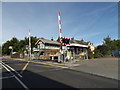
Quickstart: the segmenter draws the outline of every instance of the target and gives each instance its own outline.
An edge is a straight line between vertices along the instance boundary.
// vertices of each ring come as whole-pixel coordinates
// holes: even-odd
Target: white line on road
[[[1,77],[0,79],[4,79],[13,78],[15,76],[11,76],[7,77]]]
[[[19,79],[19,78],[14,75],[15,77],[22,86],[28,90],[30,89]]]
[[[9,72],[10,72],[10,70],[2,64],[3,67]]]
[[[13,78],[14,76],[16,80],[17,78],[17,80],[26,90],[30,90],[29,89],[22,81],[9,70],[6,66],[2,64],[3,67],[9,72],[13,75]]]
[[[18,76],[22,78],[22,76],[16,71],[11,67],[8,65],[2,62],[2,63],[8,67],[10,69],[16,73],[17,73]]]

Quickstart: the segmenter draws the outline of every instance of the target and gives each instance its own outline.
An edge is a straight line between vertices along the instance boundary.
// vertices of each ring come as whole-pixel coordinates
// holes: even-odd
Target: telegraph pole
[[[31,40],[30,29],[29,32],[29,60],[31,60]]]

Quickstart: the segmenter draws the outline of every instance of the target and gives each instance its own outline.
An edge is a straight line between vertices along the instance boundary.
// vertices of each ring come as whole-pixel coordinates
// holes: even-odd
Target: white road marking
[[[29,90],[29,89],[22,81],[9,70],[6,66],[2,64],[3,67],[9,72],[13,75],[13,78],[14,76],[16,80],[17,78],[17,80],[25,89]]]
[[[16,71],[11,67],[8,65],[2,62],[2,63],[8,67],[10,69],[16,73],[17,73],[18,76],[22,78],[22,76]]]
[[[13,78],[15,76],[11,76],[7,77],[1,77],[0,79],[4,79]]]
[[[18,81],[25,89],[29,90],[29,89],[19,78],[14,75],[15,77]]]
[[[10,72],[10,70],[2,64],[3,67],[9,72]]]

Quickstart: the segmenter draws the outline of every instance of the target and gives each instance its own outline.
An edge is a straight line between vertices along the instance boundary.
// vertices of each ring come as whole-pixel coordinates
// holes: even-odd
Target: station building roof
[[[43,42],[45,45],[45,43],[49,44],[60,45],[60,43],[56,41],[52,40],[50,40],[41,38],[34,44],[37,45],[40,41]]]

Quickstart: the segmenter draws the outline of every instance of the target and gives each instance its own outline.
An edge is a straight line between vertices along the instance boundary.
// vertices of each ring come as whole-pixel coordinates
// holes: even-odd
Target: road
[[[84,88],[114,88],[112,89],[118,88],[118,82],[117,80],[103,77],[90,74],[78,71],[75,71],[70,69],[58,67],[50,65],[48,65],[37,63],[25,61],[14,60],[6,59],[2,59],[2,78],[2,87],[3,89],[10,88],[18,88],[29,89],[27,90],[34,88],[74,88],[82,90]]]

